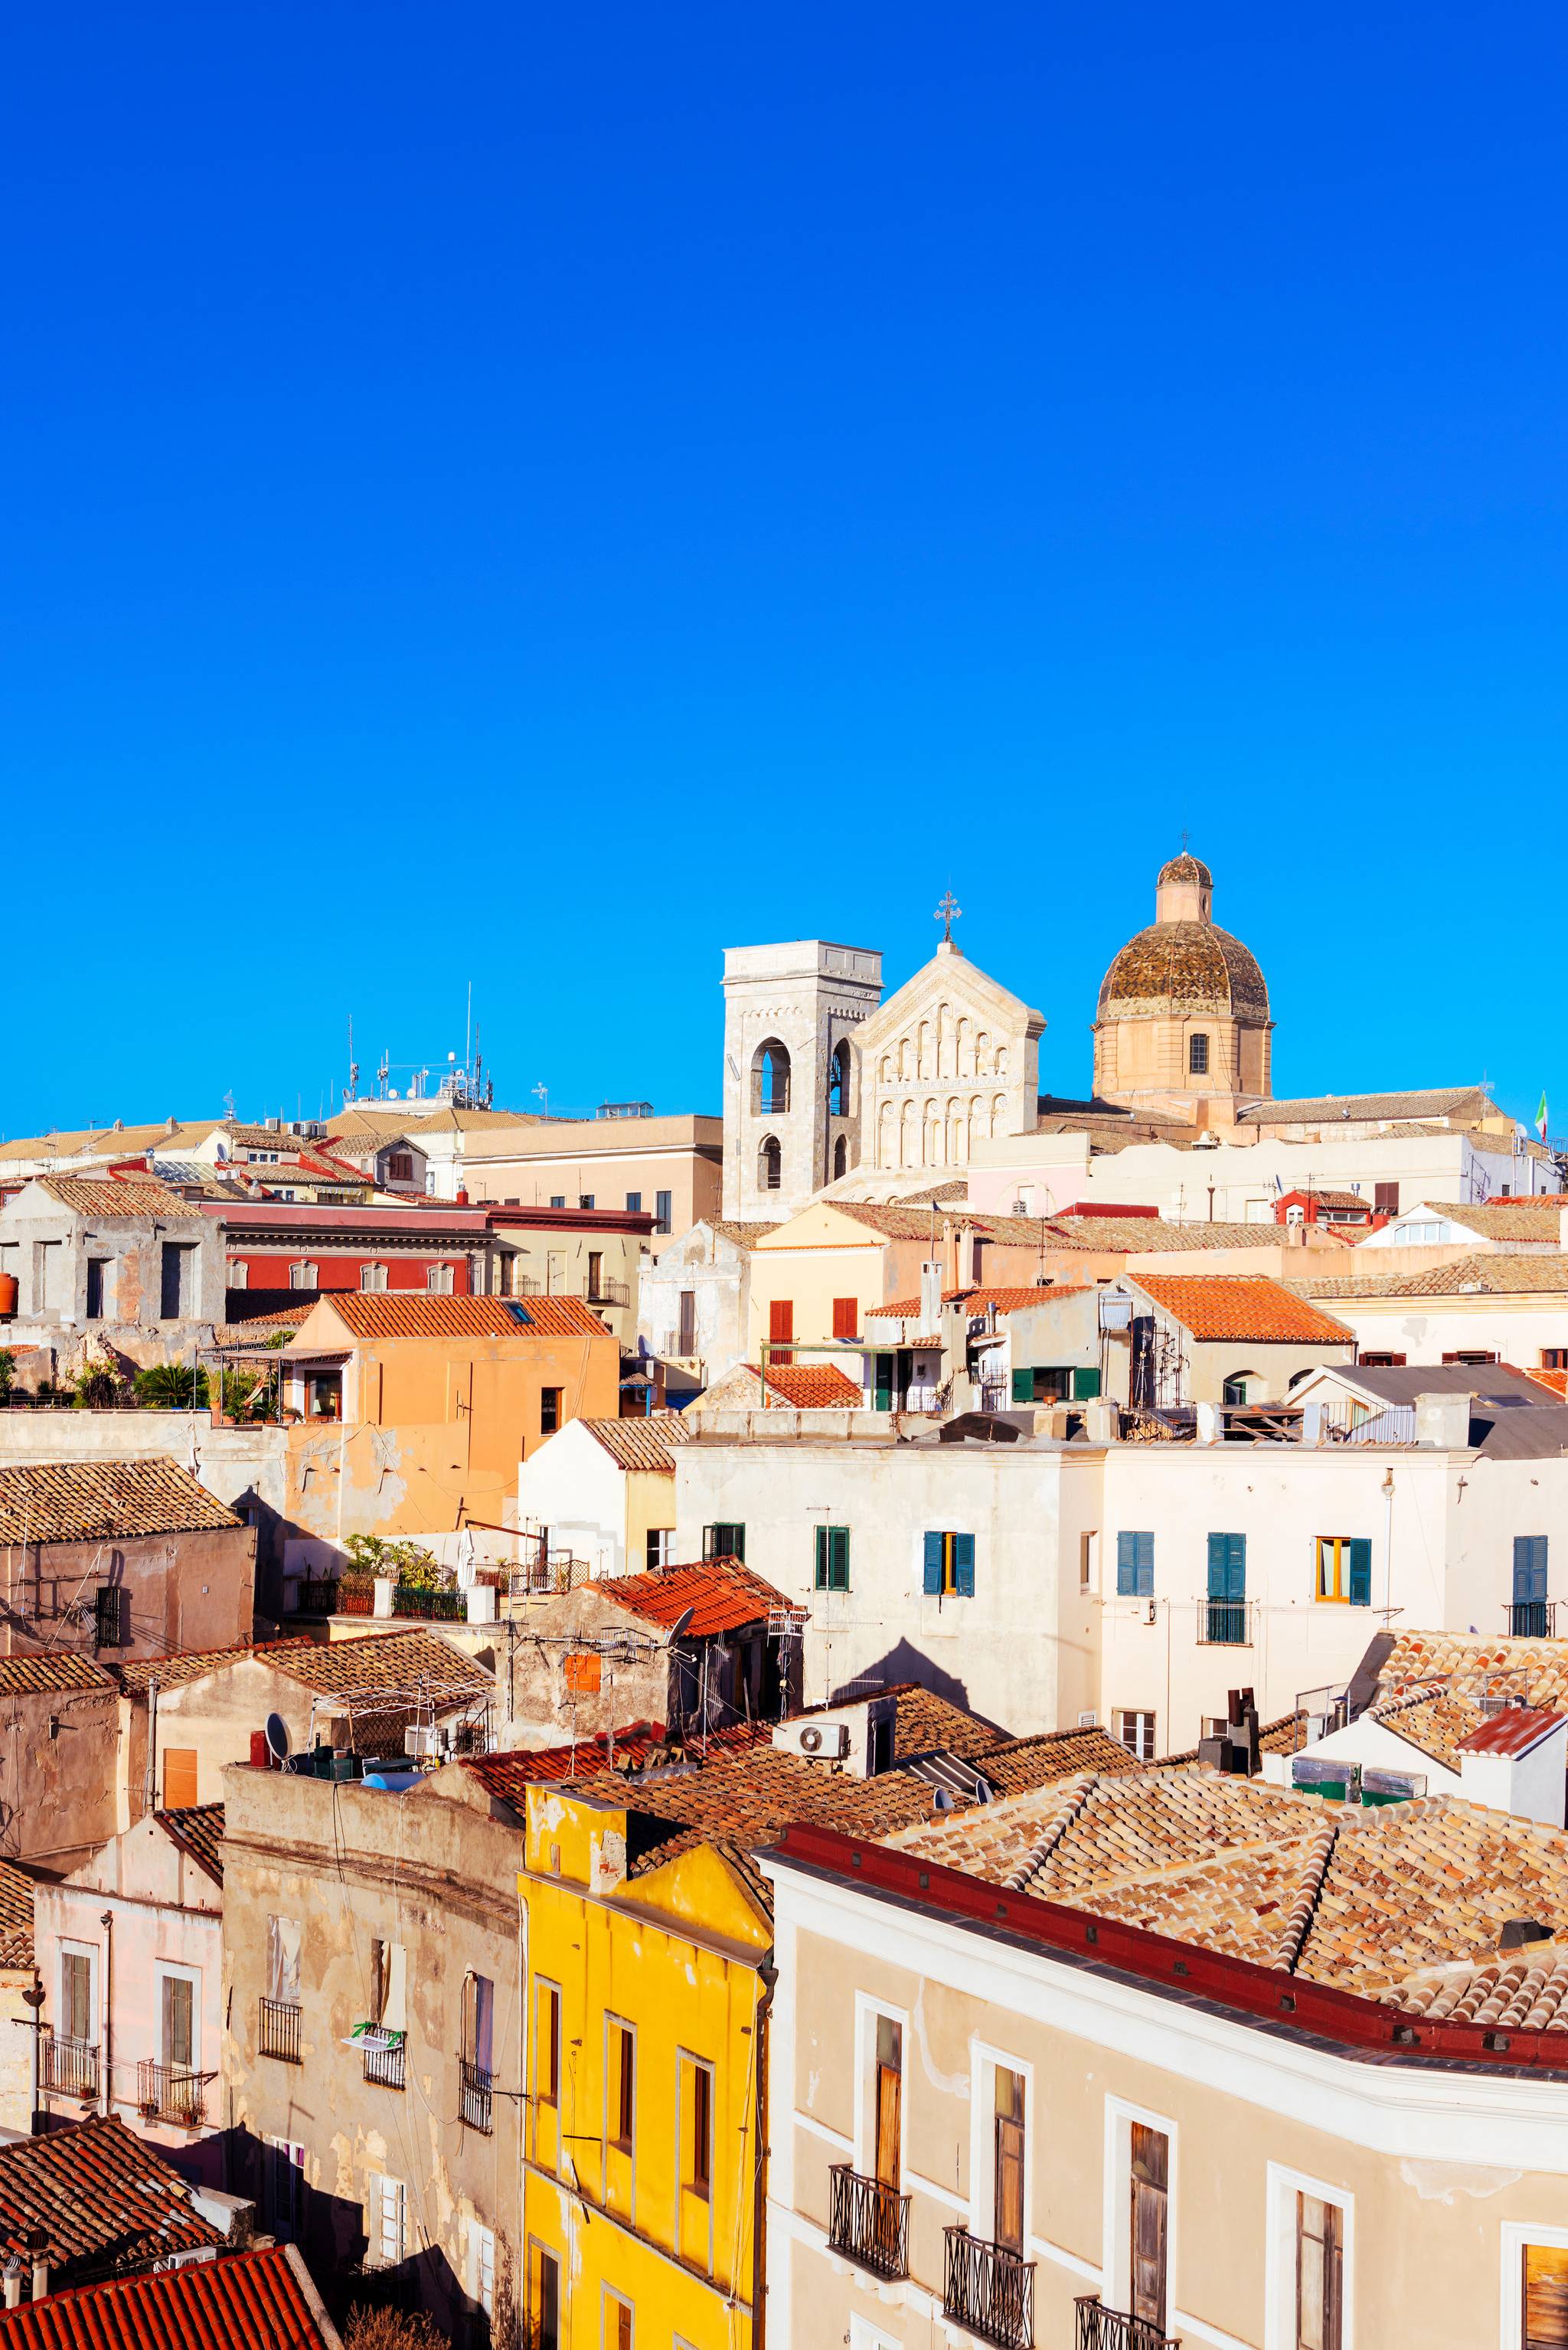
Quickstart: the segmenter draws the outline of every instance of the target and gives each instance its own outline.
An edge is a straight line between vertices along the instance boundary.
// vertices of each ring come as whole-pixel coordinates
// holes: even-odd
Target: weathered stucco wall
[[[254,1622],[255,1531],[242,1526],[88,1542],[0,1546],[0,1589],[5,1593],[5,1613],[0,1617],[0,1654],[25,1654],[41,1647],[97,1657],[96,1592],[104,1586],[130,1591],[130,1642],[112,1650],[112,1659],[128,1660],[177,1651],[230,1646],[251,1638]]]

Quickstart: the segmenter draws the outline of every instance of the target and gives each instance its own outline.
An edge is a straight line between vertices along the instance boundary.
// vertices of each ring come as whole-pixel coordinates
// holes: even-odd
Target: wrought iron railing
[[[296,1612],[303,1615],[328,1615],[337,1612],[339,1586],[337,1577],[318,1578],[303,1578],[297,1587]]]
[[[368,2083],[402,2091],[406,2085],[405,2044],[400,2039],[393,2045],[383,2047],[367,2046],[364,2050],[364,2079]]]
[[[461,1621],[465,1614],[465,1600],[462,1592],[407,1586],[400,1583],[393,1588],[392,1606],[394,1615],[431,1619]]]
[[[263,1996],[259,2003],[258,2053],[265,2056],[296,2064],[301,2062],[300,2040],[301,2009],[298,2003]]]
[[[43,2086],[50,2092],[94,2101],[99,2095],[99,2052],[97,2044],[46,2032],[41,2043]]]
[[[374,1578],[369,1575],[343,1576],[337,1578],[337,1599],[336,1612],[369,1617],[373,1615],[375,1599]]]
[[[465,2127],[486,2134],[492,2131],[493,2093],[493,2073],[464,2059],[461,2063],[460,2108],[462,2123]]]
[[[1245,1600],[1228,1600],[1206,1598],[1199,1602],[1198,1645],[1251,1646],[1251,1604]]]
[[[194,2127],[202,2126],[206,2118],[206,2091],[214,2075],[197,2072],[188,2067],[163,2064],[151,2060],[140,2060],[138,2066],[138,2103],[143,2115]]]
[[[1030,2350],[1033,2341],[1033,2299],[1034,2264],[1006,2247],[973,2237],[963,2226],[945,2229],[944,2314],[1004,2350]]]
[[[829,2241],[831,2250],[842,2252],[878,2275],[891,2279],[907,2276],[909,2264],[908,2244],[910,2199],[877,2180],[857,2173],[851,2165],[840,2164],[831,2169]]]
[[[631,1299],[630,1284],[609,1276],[601,1276],[597,1280],[589,1280],[585,1290],[585,1300],[587,1304],[623,1307],[629,1305]]]
[[[1076,2298],[1076,2350],[1180,2350],[1180,2337],[1167,2336],[1154,2323],[1130,2314],[1106,2309],[1096,2295]]]
[[[1512,1637],[1541,1638],[1556,1637],[1555,1624],[1558,1603],[1548,1599],[1506,1602],[1505,1607],[1508,1633]]]

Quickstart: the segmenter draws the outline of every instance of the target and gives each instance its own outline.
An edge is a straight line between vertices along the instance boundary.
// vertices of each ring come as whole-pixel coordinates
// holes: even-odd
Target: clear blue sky
[[[1185,827],[1217,874],[1217,914],[1257,951],[1272,985],[1281,1092],[1492,1078],[1505,1105],[1532,1113],[1543,1082],[1568,1126],[1561,1051],[1565,686],[1565,16],[1555,7],[1040,5],[676,6],[91,5],[13,15],[0,103],[5,340],[0,457],[0,701],[10,1011],[0,1130],[99,1119],[316,1107],[342,1073],[350,1011],[367,1065],[460,1049],[467,981],[504,1097],[718,1107],[722,946],[815,934],[881,947],[895,983],[932,950],[932,907],[950,879],[968,951],[1046,1013],[1043,1083],[1085,1088],[1096,986]]]

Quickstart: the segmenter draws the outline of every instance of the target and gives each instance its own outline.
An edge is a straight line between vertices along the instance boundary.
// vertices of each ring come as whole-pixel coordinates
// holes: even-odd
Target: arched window
[[[767,1116],[786,1112],[790,1106],[790,1056],[783,1043],[770,1038],[758,1046],[753,1060],[753,1114]]]
[[[452,1295],[454,1289],[454,1268],[451,1263],[439,1263],[429,1265],[427,1275],[427,1286],[430,1293],[440,1295]]]
[[[387,1287],[387,1266],[380,1263],[366,1263],[360,1266],[360,1288],[365,1291],[384,1291]]]
[[[1222,1401],[1225,1405],[1244,1406],[1249,1402],[1251,1388],[1262,1384],[1257,1375],[1243,1371],[1230,1376],[1224,1380],[1222,1389]]]
[[[318,1286],[318,1273],[317,1264],[310,1261],[296,1261],[290,1265],[290,1287],[296,1289],[315,1288]]]
[[[843,1178],[847,1173],[847,1144],[846,1136],[840,1135],[835,1143],[833,1157],[833,1172],[835,1180]]]
[[[776,1137],[769,1136],[763,1141],[759,1151],[758,1172],[758,1186],[763,1191],[777,1191],[782,1186],[782,1149]]]
[[[1210,1064],[1210,1040],[1208,1035],[1203,1033],[1193,1033],[1189,1038],[1189,1066],[1190,1074],[1204,1075],[1209,1073]]]
[[[834,1049],[829,1064],[827,1108],[830,1116],[844,1117],[849,1114],[849,1083],[850,1063],[849,1049],[846,1041],[840,1040]]]

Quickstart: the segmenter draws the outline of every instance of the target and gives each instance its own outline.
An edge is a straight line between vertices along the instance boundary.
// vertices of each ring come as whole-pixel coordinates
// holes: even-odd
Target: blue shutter
[[[1135,1533],[1120,1532],[1117,1536],[1116,1591],[1121,1596],[1136,1595],[1137,1587],[1138,1536]]]
[[[1371,1603],[1371,1543],[1369,1539],[1355,1538],[1349,1542],[1349,1602],[1352,1606],[1369,1607]]]
[[[1154,1534],[1152,1531],[1138,1532],[1135,1537],[1136,1546],[1137,1592],[1139,1596],[1152,1596],[1154,1590]]]
[[[941,1532],[928,1532],[924,1534],[923,1588],[926,1596],[940,1596],[942,1590],[943,1537]]]
[[[1210,1533],[1208,1538],[1208,1595],[1210,1599],[1240,1600],[1245,1597],[1245,1536],[1240,1534]]]
[[[973,1596],[975,1588],[974,1564],[974,1536],[969,1534],[958,1534],[953,1537],[954,1548],[955,1589],[958,1596]]]
[[[1543,1602],[1547,1595],[1547,1537],[1515,1536],[1513,1546],[1513,1598],[1519,1604]]]

